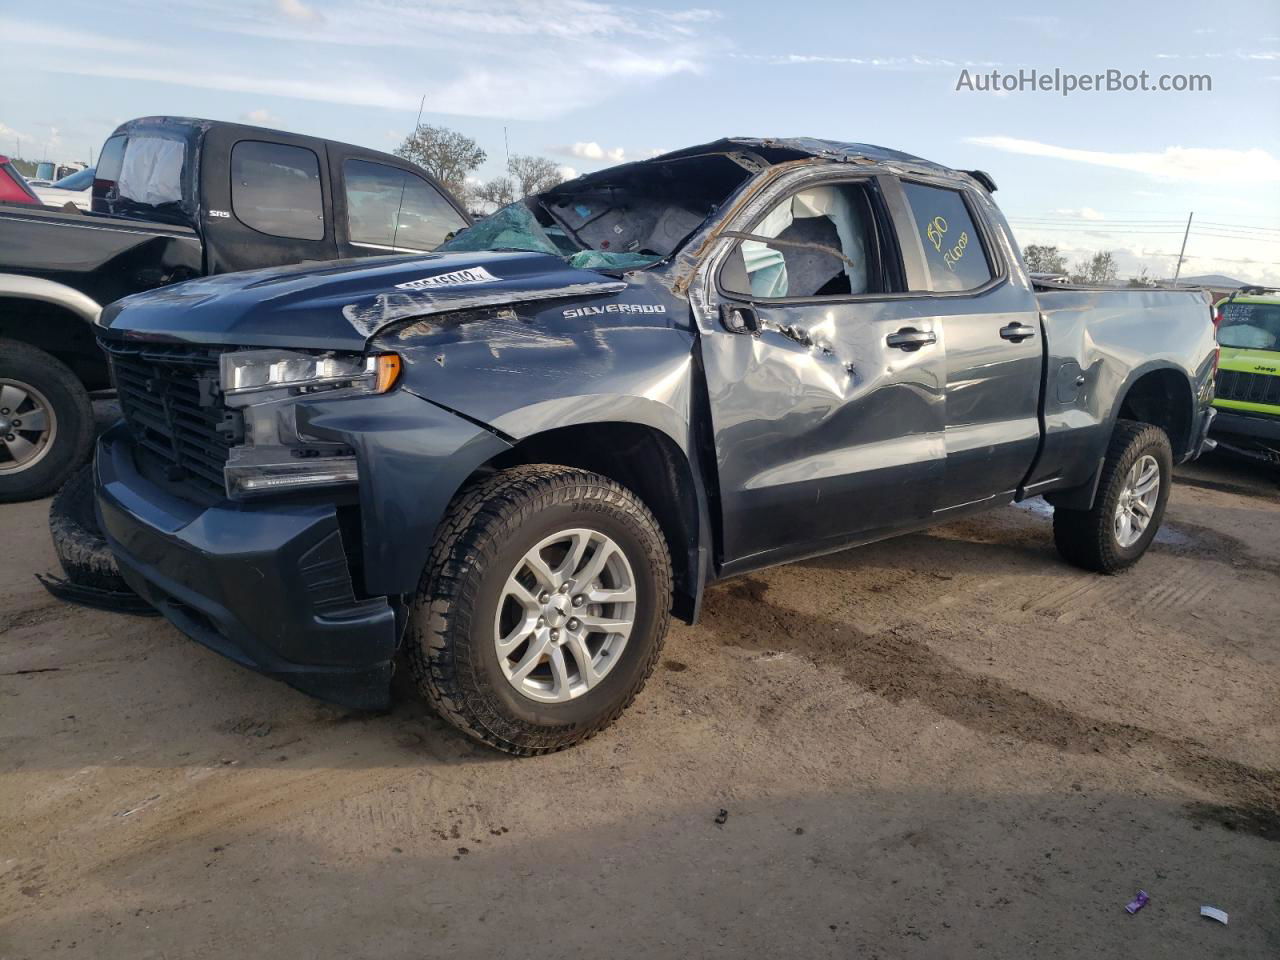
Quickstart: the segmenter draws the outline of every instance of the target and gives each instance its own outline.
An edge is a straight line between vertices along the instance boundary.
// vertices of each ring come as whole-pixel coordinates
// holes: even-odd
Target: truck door
[[[701,349],[713,424],[723,526],[723,561],[725,572],[872,539],[927,522],[937,504],[944,465],[944,344],[934,318],[906,296],[907,276],[879,178],[802,171],[785,176],[723,233],[734,244],[712,258],[704,279],[711,308],[704,317]]]
[[[1042,371],[1042,334],[1034,292],[1015,280],[1015,252],[995,234],[983,209],[991,203],[972,190],[953,183],[901,180],[915,238],[922,247],[928,277],[926,291],[946,342],[946,468],[939,508],[945,510],[1012,495],[1032,464],[1041,437],[1038,410]]]
[[[335,175],[334,219],[340,255],[344,257],[373,256],[400,252],[409,253],[430,251],[469,224],[465,213],[443,188],[407,163],[400,164],[385,156],[370,156],[346,145],[330,144],[328,150],[330,167]]]
[[[310,138],[231,125],[214,125],[204,137],[201,159],[201,211],[207,270],[210,274],[333,259],[337,256],[333,224],[325,212],[332,209],[325,149]]]

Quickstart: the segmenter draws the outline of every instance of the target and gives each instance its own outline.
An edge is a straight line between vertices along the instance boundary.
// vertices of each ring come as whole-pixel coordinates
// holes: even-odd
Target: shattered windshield
[[[573,267],[600,270],[632,270],[651,266],[671,256],[750,175],[749,171],[725,154],[714,154],[671,160],[631,164],[589,175],[513,203],[468,227],[436,249],[440,252],[527,251],[562,257]]]

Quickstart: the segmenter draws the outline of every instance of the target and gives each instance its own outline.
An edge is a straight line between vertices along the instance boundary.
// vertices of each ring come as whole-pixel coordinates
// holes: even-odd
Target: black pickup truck
[[[103,306],[123,296],[201,276],[260,267],[430,249],[469,222],[462,207],[422,169],[401,158],[337,142],[237,124],[175,117],[148,117],[122,124],[104,144],[96,169],[91,214],[26,205],[0,204],[0,502],[35,498],[55,490],[91,451],[93,424],[88,392],[109,386],[106,360],[95,344],[94,325]]]
[[[99,338],[111,358],[125,419],[101,438],[95,462],[98,522],[127,583],[189,636],[308,692],[354,706],[381,708],[402,653],[440,714],[472,736],[508,752],[530,754],[568,747],[608,725],[630,703],[655,665],[671,615],[693,622],[706,584],[734,574],[895,535],[1037,495],[1054,505],[1053,537],[1066,560],[1093,571],[1117,572],[1140,558],[1160,526],[1176,463],[1199,454],[1212,416],[1215,333],[1200,293],[1040,286],[1029,278],[985,173],[966,174],[883,148],[823,141],[730,139],[595,173],[510,205],[455,236],[434,255],[315,267],[300,266],[203,279],[124,299],[104,311]]]

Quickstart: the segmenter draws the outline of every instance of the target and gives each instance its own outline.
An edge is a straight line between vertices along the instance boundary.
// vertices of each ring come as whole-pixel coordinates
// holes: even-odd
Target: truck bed
[[[203,247],[197,232],[189,227],[40,207],[0,204],[0,273],[13,273],[52,280],[77,289],[102,305],[132,293],[203,273]]]
[[[1215,343],[1208,301],[1200,291],[1153,288],[1116,288],[1035,282],[1045,346],[1042,416],[1044,436],[1041,452],[1024,489],[1032,496],[1038,487],[1066,486],[1086,482],[1105,454],[1117,398],[1125,395],[1127,387],[1147,372],[1162,368],[1181,371],[1192,384],[1205,382],[1209,371],[1187,367],[1187,357],[1211,359]],[[1189,437],[1181,450],[1173,437],[1175,461],[1190,454]],[[1160,336],[1152,336],[1153,327],[1158,327]]]

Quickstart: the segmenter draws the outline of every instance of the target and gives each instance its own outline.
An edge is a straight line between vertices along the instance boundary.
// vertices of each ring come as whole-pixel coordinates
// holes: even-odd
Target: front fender
[[[51,303],[66,309],[89,324],[94,324],[101,312],[101,306],[87,295],[69,286],[45,279],[17,274],[0,273],[0,295]]]
[[[299,402],[296,416],[300,433],[345,444],[354,449],[360,469],[359,493],[365,590],[372,595],[410,594],[416,591],[440,522],[453,495],[478,467],[511,447],[498,435],[402,389],[380,396]]]

